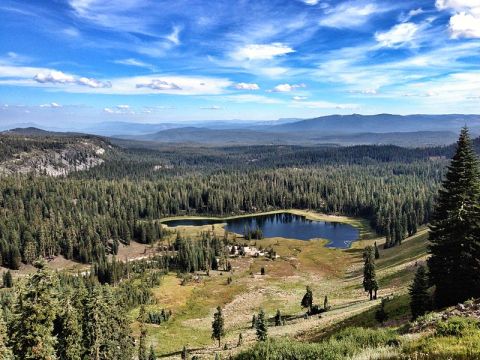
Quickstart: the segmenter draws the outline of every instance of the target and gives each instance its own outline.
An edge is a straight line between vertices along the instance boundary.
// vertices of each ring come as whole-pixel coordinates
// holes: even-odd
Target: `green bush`
[[[348,328],[341,331],[325,341],[318,343],[303,343],[294,341],[287,339],[271,339],[263,343],[258,343],[252,348],[242,352],[235,357],[236,360],[307,360],[311,359],[334,360],[339,360],[354,356],[368,348],[374,348],[382,346],[396,346],[399,344],[398,335],[392,330],[379,329],[379,330],[359,328]]]
[[[472,318],[460,317],[452,317],[445,321],[439,322],[436,327],[436,336],[462,336],[468,332],[470,332],[479,328],[479,324],[478,320]]]

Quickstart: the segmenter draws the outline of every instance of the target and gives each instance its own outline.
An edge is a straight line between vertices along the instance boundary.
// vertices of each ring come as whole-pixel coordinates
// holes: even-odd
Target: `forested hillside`
[[[407,235],[415,234],[417,227],[429,221],[435,192],[443,174],[444,156],[451,152],[451,148],[407,149],[391,146],[361,146],[348,148],[331,148],[283,147],[249,147],[208,149],[196,148],[176,148],[153,150],[111,148],[115,155],[105,154],[103,163],[84,171],[73,172],[69,176],[55,179],[47,176],[26,177],[19,175],[0,178],[1,190],[0,250],[3,265],[18,269],[20,262],[31,263],[38,257],[48,257],[61,254],[66,258],[88,263],[98,261],[108,254],[115,254],[119,243],[129,244],[131,240],[149,244],[161,236],[159,221],[162,217],[185,214],[228,215],[289,208],[310,209],[325,213],[347,215],[366,218],[377,232],[387,237],[386,246],[398,245]],[[21,151],[27,154],[47,154],[53,149],[73,149],[89,140],[95,146],[109,146],[103,139],[84,137],[8,135],[3,137],[4,157],[7,161]],[[73,163],[88,160],[87,152],[82,148],[71,157]]]

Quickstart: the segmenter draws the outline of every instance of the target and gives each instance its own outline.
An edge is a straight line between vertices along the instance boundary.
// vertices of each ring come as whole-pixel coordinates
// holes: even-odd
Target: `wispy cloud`
[[[389,30],[385,32],[378,32],[375,34],[375,38],[382,46],[389,47],[400,47],[414,43],[415,37],[420,28],[417,24],[409,22],[405,23],[397,24]]]
[[[236,60],[269,60],[275,57],[284,55],[295,52],[291,47],[282,43],[272,43],[270,44],[249,44],[236,49],[232,54],[231,52],[231,57]]]
[[[386,6],[378,6],[375,2],[355,1],[346,1],[332,8],[327,8],[324,16],[319,22],[322,26],[338,28],[354,28],[362,25],[366,23],[372,15],[388,11],[390,7]]]
[[[258,84],[254,83],[244,83],[243,82],[235,84],[235,89],[240,90],[259,90],[260,88]]]
[[[145,62],[134,58],[129,58],[125,59],[121,59],[112,61],[117,64],[123,65],[130,66],[145,68],[153,70],[155,69],[155,66],[151,64]]]

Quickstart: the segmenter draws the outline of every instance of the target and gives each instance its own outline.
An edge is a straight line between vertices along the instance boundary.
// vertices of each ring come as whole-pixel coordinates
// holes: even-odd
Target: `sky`
[[[480,113],[480,0],[289,0],[17,0],[1,0],[0,8],[0,123],[24,122],[52,126],[78,126],[110,121],[124,121],[149,123],[209,120],[272,120],[280,118],[310,118],[329,114],[424,113]]]

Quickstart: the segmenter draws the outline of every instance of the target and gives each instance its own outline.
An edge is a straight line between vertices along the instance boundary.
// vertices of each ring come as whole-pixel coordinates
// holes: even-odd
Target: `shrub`
[[[436,327],[436,336],[463,336],[465,333],[470,332],[479,328],[479,324],[478,320],[472,318],[460,317],[452,317],[445,321],[439,322]]]

